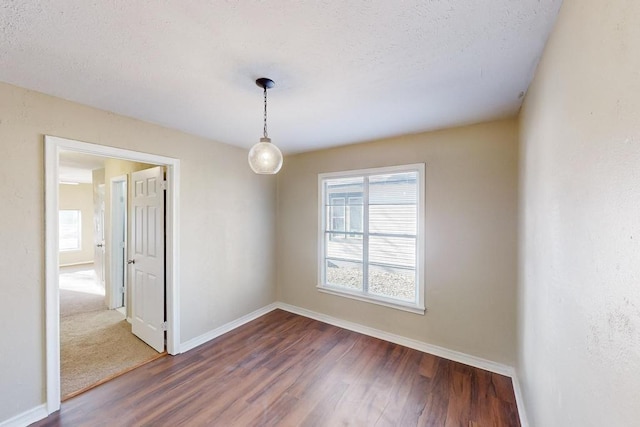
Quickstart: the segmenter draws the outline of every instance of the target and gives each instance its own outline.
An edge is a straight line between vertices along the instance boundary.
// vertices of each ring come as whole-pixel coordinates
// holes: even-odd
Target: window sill
[[[425,307],[409,303],[404,304],[398,301],[386,298],[369,295],[364,295],[358,292],[353,292],[346,290],[334,288],[318,285],[317,287],[318,291],[329,294],[348,298],[396,309],[416,314],[424,315],[426,311]]]

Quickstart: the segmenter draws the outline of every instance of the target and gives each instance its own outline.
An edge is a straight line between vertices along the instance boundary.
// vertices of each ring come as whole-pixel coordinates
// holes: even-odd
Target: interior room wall
[[[532,426],[636,426],[640,417],[640,67],[640,2],[633,0],[565,0],[521,112],[521,237],[519,374],[529,418]]]
[[[79,210],[81,213],[81,246],[79,250],[61,251],[59,255],[59,262],[61,266],[93,262],[94,257],[93,224],[93,188],[92,184],[83,184],[73,185],[61,184],[59,187],[59,208],[62,210]]]
[[[255,175],[247,165],[245,150],[9,85],[0,83],[0,157],[4,160],[0,172],[0,240],[0,290],[5,308],[0,313],[0,333],[6,345],[0,346],[0,422],[41,405],[45,398],[44,169],[44,134],[177,158],[181,160],[180,217],[180,276],[181,340],[185,342],[275,301],[275,177]]]
[[[278,283],[279,301],[402,336],[513,366],[516,356],[516,329],[518,170],[518,133],[516,120],[500,121],[289,156],[278,176],[278,253]],[[425,260],[427,314],[421,315],[319,292],[316,288],[318,265],[318,183],[318,173],[417,163],[426,163],[426,249]]]

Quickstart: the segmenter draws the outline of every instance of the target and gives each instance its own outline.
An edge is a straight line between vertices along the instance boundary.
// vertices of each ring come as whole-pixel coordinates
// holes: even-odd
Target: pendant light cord
[[[266,84],[264,87],[263,85],[264,91],[264,121],[263,134],[264,138],[268,138],[267,125],[267,89]]]

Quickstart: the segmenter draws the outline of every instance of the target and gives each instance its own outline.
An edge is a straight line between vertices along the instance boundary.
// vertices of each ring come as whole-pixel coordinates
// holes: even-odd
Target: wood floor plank
[[[471,374],[454,369],[451,375],[451,381],[449,391],[449,396],[447,408],[447,416],[445,426],[450,427],[465,426],[469,424],[471,420],[470,416],[473,406],[471,388]]]
[[[432,427],[441,427],[445,425],[447,417],[449,397],[452,378],[453,362],[437,357],[434,366],[435,366],[433,375],[430,379],[430,387],[425,396],[425,407],[419,419],[420,425]]]
[[[421,358],[420,365],[420,375],[424,376],[428,378],[432,378],[435,374],[435,370],[437,365],[437,356],[429,354],[423,353]]]
[[[178,425],[201,426],[327,426],[342,425],[365,426],[519,426],[513,389],[509,378],[481,370],[279,310],[276,310],[182,355],[163,357],[63,403],[60,411],[39,422],[35,426],[152,426]]]

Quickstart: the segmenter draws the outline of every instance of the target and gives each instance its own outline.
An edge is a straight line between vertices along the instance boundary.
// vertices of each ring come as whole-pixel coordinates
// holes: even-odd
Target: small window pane
[[[374,263],[389,264],[397,266],[411,267],[415,267],[416,257],[416,238],[377,236],[371,236],[369,240],[369,262]]]
[[[340,199],[342,199],[341,204],[344,205],[344,201],[351,197],[362,197],[362,195],[364,184],[364,177],[356,177],[354,178],[341,178],[329,179],[325,181],[325,205],[331,205],[340,203]]]
[[[363,232],[363,201],[362,197],[350,197],[348,200],[348,232]]]
[[[369,208],[369,231],[373,233],[398,234],[405,235],[416,235],[417,231],[417,205],[371,205]]]
[[[369,293],[377,295],[407,301],[415,301],[416,297],[416,285],[415,287],[416,274],[414,270],[409,270],[396,268],[373,266],[369,266]]]
[[[330,203],[329,210],[330,226],[332,231],[345,231],[345,197],[330,197]]]
[[[357,261],[361,262],[363,258],[363,240],[360,238],[351,238],[341,233],[326,233],[326,242],[325,240],[326,254],[327,258]]]
[[[332,260],[326,259],[326,283],[331,286],[345,288],[345,289],[362,291],[363,287],[363,273],[362,264],[358,263]]]
[[[344,228],[344,218],[339,216],[335,215],[334,207],[328,205],[325,209],[326,231],[344,231],[343,226]]]
[[[333,217],[331,223],[331,230],[334,231],[344,231],[345,229],[345,221],[343,217],[341,218],[339,217],[337,218]],[[344,235],[343,235],[336,236],[340,238],[344,237]]]
[[[80,250],[81,248],[81,212],[78,210],[59,210],[59,251]]]
[[[369,204],[372,205],[380,204],[385,205],[410,204],[415,205],[417,202],[417,180],[418,176],[417,172],[403,172],[401,173],[396,173],[380,175],[374,175],[369,178]]]

